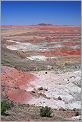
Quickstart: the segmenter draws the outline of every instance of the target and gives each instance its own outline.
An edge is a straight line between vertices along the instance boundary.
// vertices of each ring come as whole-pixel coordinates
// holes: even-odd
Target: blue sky
[[[31,2],[27,1],[2,1],[1,6],[1,12],[2,16],[1,14],[2,25],[32,25],[41,23],[45,23],[57,25],[80,25],[81,13],[81,5],[80,1],[35,1],[37,2],[29,1]]]

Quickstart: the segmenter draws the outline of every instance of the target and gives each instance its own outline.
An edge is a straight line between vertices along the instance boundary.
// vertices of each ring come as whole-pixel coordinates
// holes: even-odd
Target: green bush
[[[81,114],[77,111],[75,114],[75,116],[79,116]]]
[[[6,111],[12,108],[14,105],[13,103],[10,103],[6,101],[2,101],[1,104],[1,115],[6,115]]]
[[[51,117],[51,114],[52,112],[50,107],[44,106],[46,107],[42,107],[40,110],[40,116],[43,117]]]

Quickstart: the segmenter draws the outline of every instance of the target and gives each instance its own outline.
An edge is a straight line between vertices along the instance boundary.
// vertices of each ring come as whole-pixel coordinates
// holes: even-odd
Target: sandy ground
[[[38,77],[38,80],[36,80],[30,83],[35,87],[28,87],[30,88],[25,90],[29,91],[33,89],[37,94],[37,91],[40,95],[42,92],[42,95],[38,98],[34,97],[33,99],[29,101],[29,104],[33,104],[37,105],[46,106],[46,105],[52,108],[56,108],[57,109],[62,107],[63,108],[67,109],[71,109],[75,108],[80,109],[81,107],[80,95],[81,91],[81,85],[80,87],[81,81],[81,72],[79,71],[71,72],[67,72],[63,74],[55,74],[55,72],[53,71],[39,71],[41,72],[33,73],[33,74]],[[43,89],[44,90],[38,90],[41,86]],[[62,100],[58,100],[58,97],[60,96]],[[44,73],[48,72],[47,73],[47,74]],[[47,90],[47,91],[45,90],[46,88]]]

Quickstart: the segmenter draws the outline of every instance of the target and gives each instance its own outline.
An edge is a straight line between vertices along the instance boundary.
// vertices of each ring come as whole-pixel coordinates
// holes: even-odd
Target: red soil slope
[[[1,78],[2,82],[2,86],[6,87],[5,88],[6,96],[7,94],[8,98],[17,103],[24,103],[30,99],[31,99],[32,95],[28,92],[24,90],[28,87],[28,86],[31,81],[36,79],[36,77],[32,74],[16,70],[15,68],[10,68],[5,66],[5,68],[3,65],[2,70],[2,77]]]

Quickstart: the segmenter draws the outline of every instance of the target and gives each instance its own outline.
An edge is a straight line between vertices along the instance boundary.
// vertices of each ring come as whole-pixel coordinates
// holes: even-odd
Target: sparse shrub
[[[52,112],[50,107],[44,106],[46,107],[42,107],[40,110],[40,116],[43,117],[51,117],[51,114]]]
[[[59,95],[58,100],[62,100],[62,99]]]
[[[61,111],[67,111],[65,109],[61,107],[61,108],[58,109]]]
[[[44,73],[47,74],[47,72]]]
[[[76,111],[76,108],[73,108],[73,111]]]
[[[30,91],[33,93],[35,93],[35,91]]]
[[[6,101],[2,101],[1,104],[1,115],[7,115],[6,112],[6,111],[10,109],[15,105],[12,103],[10,103]]]
[[[77,111],[75,114],[75,116],[79,116],[80,113]]]
[[[63,64],[66,66],[68,66],[68,63]]]
[[[46,91],[48,91],[48,89],[46,88],[43,89]]]
[[[39,87],[38,90],[43,90],[43,87]]]

